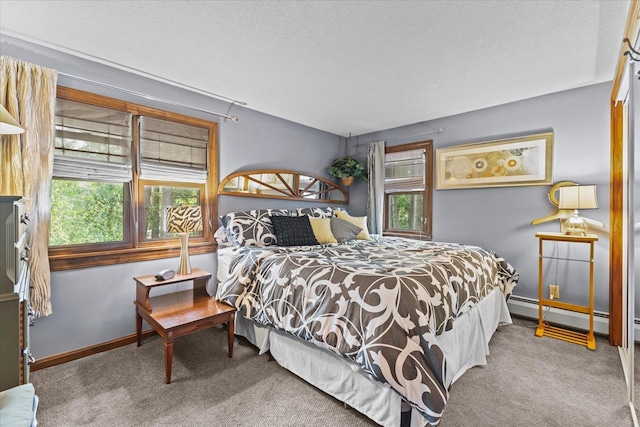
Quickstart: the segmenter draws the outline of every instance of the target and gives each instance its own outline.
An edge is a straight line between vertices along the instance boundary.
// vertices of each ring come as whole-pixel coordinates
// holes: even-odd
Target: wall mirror
[[[297,200],[315,202],[348,204],[348,192],[340,185],[325,178],[289,170],[267,169],[265,170],[244,171],[232,174],[223,179],[219,185],[218,190],[218,195],[224,195]]]
[[[636,317],[640,311],[640,263],[637,256],[640,251],[640,172],[640,157],[637,152],[640,147],[640,82],[637,77],[640,70],[640,62],[630,54],[617,82],[617,93],[613,92],[612,119],[612,157],[613,161],[612,176],[612,208],[612,236],[610,264],[612,286],[620,286],[621,293],[622,331],[621,337],[617,336],[619,329],[610,328],[610,343],[619,343],[624,374],[627,385],[627,397],[631,412],[634,426],[639,426],[638,421],[635,390],[640,372],[637,368],[640,364],[638,346],[636,342]],[[632,50],[636,53],[640,38],[636,38],[636,48]],[[629,12],[631,16],[637,16],[637,10]],[[616,314],[610,311],[610,320]],[[610,299],[615,295],[612,289]],[[616,334],[612,339],[611,334]]]

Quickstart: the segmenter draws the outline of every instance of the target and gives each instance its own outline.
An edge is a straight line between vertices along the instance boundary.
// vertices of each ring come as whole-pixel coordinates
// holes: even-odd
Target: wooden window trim
[[[388,236],[404,237],[422,240],[432,240],[432,221],[433,175],[433,140],[427,141],[416,142],[387,147],[385,149],[385,154],[389,153],[414,150],[423,148],[425,151],[425,190],[422,192],[399,192],[393,194],[423,194],[423,214],[426,221],[423,220],[422,231],[398,230],[389,228],[389,217],[388,213],[389,199],[389,194],[385,193],[384,198],[383,235]]]
[[[620,88],[623,73],[627,59],[625,53],[627,46],[621,42],[611,94],[610,107],[610,163],[610,197],[609,270],[609,344],[621,346],[623,342],[623,315],[623,307],[624,297],[623,292],[624,240],[623,236],[624,182],[625,178],[623,172],[624,151],[623,136],[624,110],[622,104],[616,102],[617,95]],[[633,0],[630,6],[624,30],[623,39],[628,38],[634,47],[640,32],[640,1]]]
[[[131,148],[133,180],[131,199],[125,198],[125,210],[131,213],[124,218],[125,237],[123,242],[49,248],[49,259],[51,271],[58,271],[174,257],[180,257],[180,239],[166,239],[142,243],[132,223],[133,211],[130,201],[134,203],[135,211],[144,210],[140,196],[140,179],[138,173],[138,153],[136,116],[145,116],[209,129],[208,160],[208,178],[202,194],[203,222],[204,227],[203,236],[190,239],[189,254],[213,253],[218,247],[213,235],[217,216],[218,162],[218,123],[148,107],[129,102],[58,85],[56,97],[69,100],[131,113],[134,117],[132,137],[134,141]],[[176,183],[163,183],[153,180],[154,184],[174,185]]]

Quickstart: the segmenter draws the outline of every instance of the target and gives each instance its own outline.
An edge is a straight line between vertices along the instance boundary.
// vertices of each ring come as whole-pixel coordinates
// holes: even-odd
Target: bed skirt
[[[401,426],[401,397],[387,384],[378,381],[362,370],[356,363],[281,331],[258,324],[238,313],[235,324],[235,334],[246,338],[260,350],[260,354],[269,351],[273,358],[283,367],[309,383],[370,418],[382,426],[397,427]],[[512,323],[505,299],[501,291],[496,287],[488,296],[466,313],[455,320],[453,328],[438,336],[438,342],[445,355],[448,367],[445,378],[447,388],[467,370],[474,366],[486,364],[486,357],[489,353],[489,340],[499,325]],[[416,410],[411,409],[411,427],[421,427],[426,425],[426,421]]]

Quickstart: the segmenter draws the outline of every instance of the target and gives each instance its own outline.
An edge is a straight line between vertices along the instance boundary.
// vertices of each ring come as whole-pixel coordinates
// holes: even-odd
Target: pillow
[[[226,230],[229,239],[235,246],[266,246],[276,244],[276,238],[271,220],[271,216],[289,216],[292,212],[287,209],[265,209],[261,210],[256,210],[236,212],[231,212],[220,219]]]
[[[308,216],[294,217],[276,216],[272,216],[271,218],[278,246],[302,246],[317,245],[319,244],[314,235]]]
[[[354,224],[346,220],[335,217],[331,217],[330,220],[330,225],[332,233],[335,238],[339,243],[343,243],[347,241],[355,239],[358,234],[363,230]]]
[[[361,228],[361,230],[355,239],[364,240],[372,240],[369,234],[367,227],[367,216],[359,217],[353,217],[343,211],[337,210],[334,214],[340,219],[346,220],[357,226]]]
[[[297,211],[297,216],[309,215],[309,217],[320,218],[328,218],[334,215],[334,211],[342,208],[335,208],[328,206],[326,207],[316,207],[310,208],[312,207],[298,208]]]
[[[332,232],[331,225],[331,218],[316,218],[308,217],[315,237],[319,244],[338,243]]]
[[[223,248],[233,246],[232,242],[230,241],[225,227],[224,226],[220,226],[216,231],[214,235],[214,237],[216,240],[219,248]]]

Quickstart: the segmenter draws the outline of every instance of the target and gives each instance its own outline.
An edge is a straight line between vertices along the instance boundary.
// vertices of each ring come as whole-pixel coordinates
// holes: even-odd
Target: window
[[[203,187],[191,185],[184,185],[177,183],[171,183],[166,185],[162,185],[149,181],[141,181],[140,184],[142,191],[144,202],[140,217],[142,218],[139,241],[143,242],[169,238],[175,238],[174,234],[165,232],[165,225],[164,216],[166,208],[170,206],[202,206],[202,194],[205,192]],[[201,236],[202,232],[192,233],[191,237]]]
[[[431,240],[432,190],[432,141],[421,142],[389,147],[385,148],[385,179],[384,190],[385,196],[384,235],[391,235],[416,238],[427,240]]]
[[[52,184],[51,207],[50,247],[104,243],[125,242],[125,203],[129,201],[125,196],[125,188],[122,184],[80,180],[54,179]]]
[[[208,133],[207,129],[146,117],[140,117],[140,170],[139,193],[145,201],[139,215],[141,219],[139,230],[139,241],[144,242],[175,237],[165,232],[163,219],[166,206],[201,206],[207,180],[208,148]],[[192,237],[202,236],[202,232],[193,233]]]
[[[216,218],[217,164],[217,124],[202,120],[66,88],[59,87],[56,105],[56,135],[51,202],[50,264],[53,271],[165,257],[179,247],[179,239],[164,230],[164,213],[167,206],[201,206],[204,230],[192,234],[190,253],[212,252],[215,248],[209,218]]]
[[[127,185],[132,179],[131,157],[130,152],[132,114],[64,99],[57,99],[55,122],[56,130],[52,190],[50,247],[104,243],[129,242],[125,230],[128,226],[125,216],[125,203],[130,201],[126,196]]]

